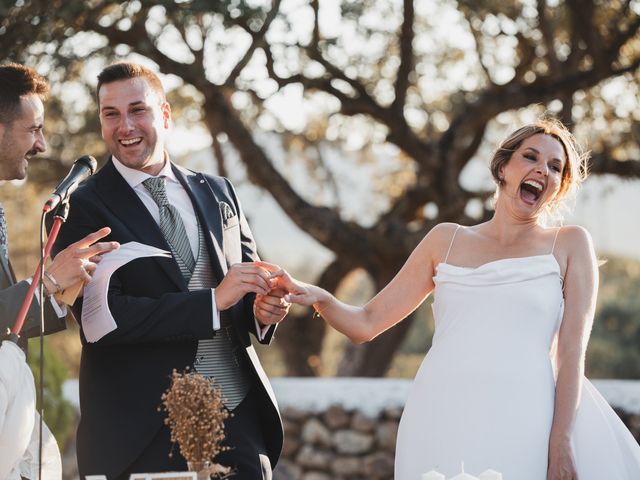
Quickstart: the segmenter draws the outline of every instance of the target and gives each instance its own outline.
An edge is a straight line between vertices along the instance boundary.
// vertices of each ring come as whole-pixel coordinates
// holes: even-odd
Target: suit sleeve
[[[153,266],[153,262],[170,260],[145,258],[135,260],[117,270],[111,278],[107,295],[109,308],[118,328],[97,341],[95,345],[105,345],[194,340],[211,338],[214,334],[211,318],[212,306],[210,289],[189,292],[179,291],[171,291],[168,287],[165,293],[158,296],[138,294],[144,286],[144,282],[151,284],[158,281],[152,273],[145,275]],[[57,253],[67,246],[104,226],[111,226],[108,218],[101,210],[94,200],[85,196],[81,199],[77,198],[75,203],[83,205],[74,209],[74,197],[72,197],[71,212],[69,218],[62,228],[54,249]],[[80,298],[72,308],[77,319],[81,318],[82,299]],[[112,234],[103,241],[123,241]]]
[[[14,325],[23,302],[29,288],[29,282],[23,280],[0,291],[0,327],[4,333],[8,328],[12,328]],[[39,335],[40,326],[40,305],[35,297],[32,302],[26,317],[21,334],[22,337],[33,337]],[[48,300],[45,300],[44,319],[45,317],[45,334],[51,334],[65,329],[65,318],[59,318],[53,309]]]
[[[233,186],[229,180],[225,178],[228,190],[238,213],[240,226],[241,245],[243,262],[250,262],[259,261],[260,258],[257,252],[257,247],[250,228],[242,209]],[[255,294],[251,293],[246,295],[243,300],[242,305],[247,330],[254,335],[259,342],[263,344],[270,344],[278,325],[271,325],[262,339],[256,330],[256,321],[253,310],[253,306],[255,298]]]

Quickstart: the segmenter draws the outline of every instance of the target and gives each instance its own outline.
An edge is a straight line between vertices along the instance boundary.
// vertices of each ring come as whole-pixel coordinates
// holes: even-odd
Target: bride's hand
[[[302,305],[310,306],[321,302],[329,298],[329,294],[322,289],[316,286],[299,281],[294,278],[284,269],[279,269],[271,272],[271,278],[276,281],[276,288],[280,288],[285,290],[289,293],[284,297],[285,301]]]
[[[570,445],[566,445],[561,447],[551,447],[549,453],[549,462],[547,480],[578,480],[577,473]]]

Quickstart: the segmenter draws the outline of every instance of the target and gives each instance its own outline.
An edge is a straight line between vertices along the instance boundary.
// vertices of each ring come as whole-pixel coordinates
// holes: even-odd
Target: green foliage
[[[640,302],[635,301],[625,304],[612,303],[604,306],[599,312],[595,321],[587,358],[587,373],[590,378],[615,378],[640,379]]]
[[[599,306],[596,314],[591,338],[587,353],[586,370],[588,376],[592,378],[617,378],[636,379],[640,378],[640,300],[637,295],[640,290],[640,262],[626,259],[612,259],[601,267],[601,284]]]
[[[420,354],[424,355],[427,350],[431,347],[433,334],[435,328],[434,323],[433,312],[431,306],[433,298],[432,296],[416,310],[415,314],[416,318],[399,351],[405,354]]]
[[[44,341],[44,418],[46,423],[62,448],[71,434],[75,424],[75,414],[73,406],[62,396],[62,385],[67,377],[67,371],[64,365],[49,344],[48,339]],[[40,355],[40,345],[38,339],[31,339],[29,343],[29,351],[28,362],[33,372],[36,386],[36,392],[38,392],[40,384],[40,369],[39,365]],[[37,393],[38,402],[37,407],[40,408],[40,397]]]

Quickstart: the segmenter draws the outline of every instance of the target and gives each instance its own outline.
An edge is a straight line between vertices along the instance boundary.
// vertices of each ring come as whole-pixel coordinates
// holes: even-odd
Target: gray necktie
[[[195,266],[195,262],[183,221],[179,213],[175,207],[169,203],[166,193],[164,177],[152,177],[144,181],[143,184],[159,207],[160,229],[171,249],[174,257],[183,275],[188,283]]]
[[[6,262],[8,262],[8,245],[7,226],[4,209],[2,205],[0,205],[0,257]]]

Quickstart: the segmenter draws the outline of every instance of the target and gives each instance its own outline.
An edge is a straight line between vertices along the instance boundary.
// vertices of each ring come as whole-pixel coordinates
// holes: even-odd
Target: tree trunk
[[[387,372],[396,352],[404,340],[414,320],[414,315],[412,314],[401,322],[369,342],[363,345],[348,344],[337,370],[337,376],[351,376],[378,377],[382,376]],[[383,271],[379,271],[374,281],[378,291],[384,288],[393,278],[402,265],[398,264],[395,268],[387,268]]]
[[[286,366],[286,376],[302,377],[319,376],[319,360],[322,344],[326,329],[324,320],[313,318],[313,309],[306,309],[303,313],[295,315],[289,314],[279,327],[276,333],[276,342],[283,355]]]
[[[313,309],[307,309],[304,313],[296,315],[288,315],[279,327],[277,332],[278,344],[283,354],[288,376],[315,376],[319,374],[321,348],[326,330],[326,323],[321,319],[313,317]],[[318,280],[319,286],[330,292],[335,292],[342,280],[355,266],[352,262],[338,258],[329,264]]]
[[[346,349],[337,371],[337,376],[381,377],[385,375],[389,368],[396,352],[404,340],[414,321],[415,315],[411,315],[395,326],[372,341],[362,345],[349,344]]]

